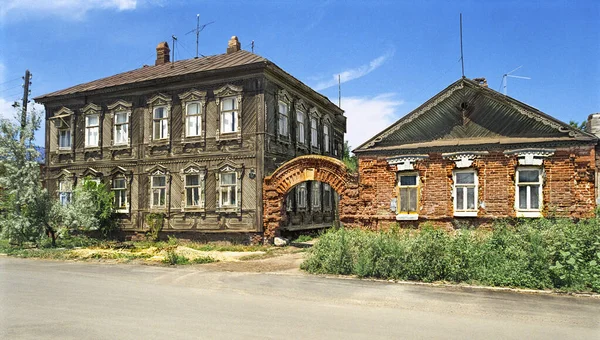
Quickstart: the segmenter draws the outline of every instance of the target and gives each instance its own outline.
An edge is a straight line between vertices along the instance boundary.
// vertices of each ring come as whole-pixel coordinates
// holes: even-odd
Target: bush
[[[566,219],[542,220],[518,221],[513,225],[505,221],[500,221],[494,225],[491,231],[463,228],[451,233],[428,226],[416,231],[395,229],[379,232],[339,229],[323,234],[313,248],[309,250],[309,256],[301,268],[313,273],[326,273],[403,280],[464,282],[496,286],[507,286],[539,289],[554,288],[569,291],[600,291],[600,221],[596,219],[582,220],[578,224]]]
[[[177,254],[174,249],[168,249],[166,253],[165,259],[162,262],[171,265],[179,265],[188,264],[190,260],[186,257],[182,255]]]
[[[150,213],[145,217],[146,222],[149,227],[149,229],[146,235],[152,241],[157,241],[159,237],[159,232],[163,229],[165,215],[162,213]]]

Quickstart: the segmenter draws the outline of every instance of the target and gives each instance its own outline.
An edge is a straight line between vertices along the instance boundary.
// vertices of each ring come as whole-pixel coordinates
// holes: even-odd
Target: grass
[[[542,219],[512,222],[499,220],[491,230],[471,229],[462,229],[450,232],[425,226],[422,230],[404,230],[396,228],[381,232],[366,231],[357,229],[349,230],[344,229],[332,230],[322,235],[314,247],[309,250],[309,256],[301,267],[311,273],[325,273],[400,280],[459,282],[492,286],[520,287],[538,289],[554,289],[572,292],[600,292],[600,219],[582,220],[576,223],[566,219],[547,220]]]

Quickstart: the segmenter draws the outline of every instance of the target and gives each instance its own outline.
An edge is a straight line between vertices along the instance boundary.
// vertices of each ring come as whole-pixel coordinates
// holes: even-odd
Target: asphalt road
[[[132,265],[119,265],[29,260],[0,257],[0,339],[272,339],[291,338],[314,339],[428,339],[432,338],[449,339],[600,339],[600,299],[594,298],[540,295],[455,288],[435,287],[310,276],[296,272],[264,273],[238,273],[217,271],[200,266],[175,268]]]

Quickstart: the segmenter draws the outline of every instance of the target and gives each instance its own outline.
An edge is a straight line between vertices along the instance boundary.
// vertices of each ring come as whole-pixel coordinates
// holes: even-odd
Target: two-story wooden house
[[[169,62],[169,45],[164,42],[157,45],[157,59],[155,64],[36,97],[36,101],[46,106],[46,157],[45,176],[47,188],[65,205],[71,200],[73,187],[86,178],[102,181],[113,190],[123,231],[127,234],[145,231],[145,215],[153,211],[166,215],[165,231],[197,232],[201,235],[231,233],[235,235],[259,235],[262,231],[262,179],[287,160],[303,154],[319,154],[341,158],[346,122],[343,111],[324,97],[265,58],[241,49],[237,37],[231,37],[226,54]],[[290,224],[305,225],[330,223],[333,219],[335,206],[331,204],[334,193],[326,184],[307,182],[295,188],[286,201]]]

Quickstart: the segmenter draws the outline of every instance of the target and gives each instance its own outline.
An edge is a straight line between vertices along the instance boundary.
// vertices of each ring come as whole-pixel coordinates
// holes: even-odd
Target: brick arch
[[[288,191],[296,185],[306,181],[319,181],[329,184],[340,196],[338,208],[340,223],[352,223],[357,210],[358,200],[358,175],[350,173],[348,169],[342,161],[331,157],[316,155],[305,155],[293,159],[287,162],[274,171],[270,176],[265,177],[263,185],[263,196],[264,202],[263,219],[264,235],[265,239],[270,240],[278,234],[280,225],[285,215],[283,200]]]

